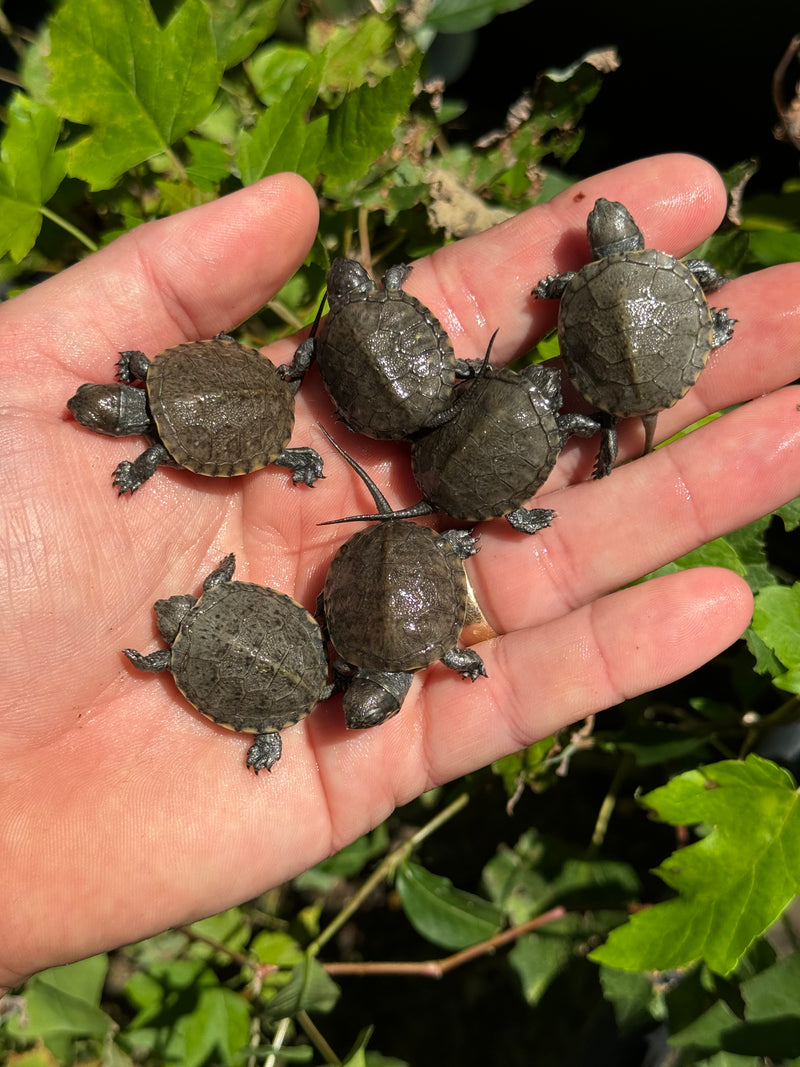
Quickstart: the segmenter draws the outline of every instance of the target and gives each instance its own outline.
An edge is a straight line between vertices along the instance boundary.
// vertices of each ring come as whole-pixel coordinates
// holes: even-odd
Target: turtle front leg
[[[158,650],[152,653],[146,655],[132,649],[122,650],[133,666],[142,671],[157,673],[165,670],[170,667],[171,657],[171,649]]]
[[[558,275],[550,275],[540,280],[531,292],[539,299],[557,299],[562,296],[568,284],[575,275],[574,271],[569,271]]]
[[[121,462],[115,470],[112,483],[118,490],[120,495],[127,492],[132,493],[138,489],[144,482],[152,476],[160,465],[174,465],[170,456],[163,444],[155,443],[133,461],[126,460]]]
[[[256,774],[265,768],[268,772],[280,758],[282,753],[282,741],[280,733],[273,731],[256,734],[252,744],[248,751],[246,762],[247,767],[252,768]]]
[[[274,461],[275,465],[285,467],[292,471],[292,479],[294,484],[301,482],[311,487],[317,479],[323,476],[323,461],[317,452],[309,447],[285,448]]]
[[[474,682],[479,677],[488,677],[482,658],[472,649],[464,649],[456,647],[447,651],[441,658],[441,662],[450,669],[457,672]]]
[[[685,266],[687,267],[705,292],[710,292],[716,290],[724,283],[725,279],[709,262],[701,259],[688,259],[683,261]]]
[[[513,529],[526,534],[532,535],[548,527],[556,516],[556,512],[550,509],[520,507],[504,516]]]
[[[301,343],[295,351],[291,364],[282,364],[277,369],[281,378],[290,383],[301,382],[305,374],[310,368],[316,357],[316,342],[314,336],[310,336]]]
[[[117,376],[120,381],[128,383],[135,380],[145,380],[150,364],[148,357],[141,350],[126,350],[119,353],[120,359],[117,364]]]

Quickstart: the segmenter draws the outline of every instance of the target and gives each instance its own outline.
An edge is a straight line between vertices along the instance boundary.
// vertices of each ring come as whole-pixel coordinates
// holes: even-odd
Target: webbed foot
[[[309,447],[285,448],[274,461],[275,465],[285,467],[292,471],[292,480],[294,484],[301,482],[311,487],[317,479],[323,477],[323,461],[317,452]]]
[[[271,731],[255,735],[254,741],[248,751],[246,765],[254,770],[257,775],[260,770],[266,769],[268,772],[280,758],[282,751],[282,739],[278,732]]]
[[[488,677],[482,658],[472,649],[464,649],[456,647],[447,651],[441,658],[441,662],[449,668],[474,682],[480,677]]]
[[[550,509],[530,508],[519,507],[505,516],[511,526],[520,532],[531,535],[547,528],[556,516],[556,512]]]

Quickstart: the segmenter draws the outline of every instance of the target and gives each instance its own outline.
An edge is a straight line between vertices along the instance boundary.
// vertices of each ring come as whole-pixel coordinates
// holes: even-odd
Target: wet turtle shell
[[[636,415],[644,420],[646,431],[645,451],[651,449],[657,413],[674,405],[696,381],[712,349],[731,339],[734,323],[725,310],[710,309],[704,292],[716,288],[722,280],[711,265],[701,260],[682,261],[661,251],[645,248],[643,236],[624,205],[599,198],[588,218],[587,229],[593,260],[580,270],[542,279],[534,291],[541,298],[561,298],[558,323],[560,349],[568,377],[588,402],[609,416],[608,430],[598,463],[597,476],[608,473],[616,453],[615,423],[617,419]]]
[[[150,409],[159,437],[177,465],[203,475],[228,476],[245,474],[274,462],[290,439],[294,423],[294,398],[290,386],[278,374],[273,364],[253,349],[227,338],[216,338],[210,341],[180,344],[157,355],[150,363],[145,380]]]
[[[195,708],[216,723],[235,731],[256,734],[246,763],[256,771],[270,769],[280,757],[282,746],[279,732],[306,717],[316,703],[330,695],[326,654],[321,631],[315,619],[290,597],[266,586],[231,580],[235,566],[235,557],[229,554],[205,580],[201,597],[175,596],[159,601],[154,605],[160,632],[171,648],[146,655],[127,648],[125,654],[137,669],[154,672],[169,669],[179,689]]]
[[[311,484],[321,475],[322,463],[317,453],[309,448],[287,448],[294,424],[294,394],[297,386],[284,380],[276,367],[254,349],[241,344],[224,333],[211,339],[180,344],[160,353],[150,360],[139,350],[123,351],[118,366],[119,385],[83,384],[66,405],[83,426],[110,436],[145,434],[153,443],[137,460],[120,462],[112,479],[120,492],[134,492],[161,464],[187,469],[206,476],[243,475],[272,463],[290,468],[294,480]]]
[[[413,673],[439,661],[473,681],[486,674],[482,659],[474,650],[456,647],[467,615],[468,589],[463,561],[477,551],[477,539],[465,530],[452,530],[439,534],[415,523],[389,518],[375,526],[359,532],[342,545],[331,562],[320,602],[326,630],[337,656],[333,671],[346,689],[343,704],[348,728],[373,727],[397,713],[411,684]],[[390,507],[360,466],[335,445],[370,489],[380,513],[386,517]]]
[[[383,288],[366,287],[366,272],[355,262],[337,259],[328,273],[328,298],[330,313],[322,322],[317,337],[317,360],[323,380],[342,418],[350,428],[375,438],[403,438],[424,426],[450,403],[456,378],[456,360],[450,340],[437,318],[419,301],[401,288],[408,271],[405,267],[395,268],[385,276]]]
[[[374,438],[403,439],[431,424],[437,415],[451,404],[456,380],[474,375],[480,361],[457,360],[448,336],[438,319],[418,300],[401,288],[411,269],[405,265],[394,265],[383,278],[383,288],[377,288],[363,267],[355,261],[337,257],[327,274],[328,315],[314,326],[311,336],[298,348],[292,366],[280,369],[295,377],[301,376],[315,358],[325,385],[341,418],[351,429]]]
[[[450,544],[430,529],[411,522],[397,521],[380,524],[359,532],[343,544],[331,563],[323,592],[326,626],[336,653],[351,665],[372,670],[415,671],[431,665],[456,645],[466,616],[467,585],[462,561]]]
[[[528,509],[522,506],[546,481],[569,434],[589,436],[600,431],[597,422],[584,416],[559,413],[562,402],[559,373],[541,365],[530,365],[518,373],[506,367],[481,376],[460,388],[451,419],[417,437],[412,446],[412,472],[426,502],[434,509],[443,511],[452,517],[473,521],[505,516],[516,529],[532,534],[548,526],[555,513],[548,509]]]

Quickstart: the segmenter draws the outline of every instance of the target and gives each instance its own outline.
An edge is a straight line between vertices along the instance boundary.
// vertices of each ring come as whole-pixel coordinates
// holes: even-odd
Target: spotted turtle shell
[[[339,656],[353,666],[370,670],[409,671],[421,669],[440,659],[445,652],[455,648],[465,620],[467,600],[466,576],[461,560],[449,544],[440,540],[434,530],[409,522],[392,519],[360,532],[344,543],[332,561],[324,587],[325,618],[331,642]]]
[[[217,723],[238,732],[258,733],[281,730],[300,721],[325,694],[327,682],[327,662],[321,631],[313,617],[293,599],[273,589],[250,583],[231,581],[218,584],[204,592],[184,618],[172,646],[170,669],[180,690],[200,712]]]
[[[321,324],[317,336],[317,362],[325,385],[343,421],[352,429],[374,438],[402,439],[428,425],[432,418],[452,402],[456,373],[455,355],[450,340],[437,318],[418,300],[401,289],[373,289],[365,292],[357,291],[344,295]]]
[[[658,250],[615,253],[586,265],[569,281],[561,299],[558,328],[561,353],[569,377],[581,394],[597,408],[620,417],[652,414],[672,406],[689,390],[704,367],[714,341],[713,317],[699,282],[681,261]]]
[[[531,367],[519,374],[509,369],[502,369],[463,385],[458,395],[457,412],[453,419],[417,438],[412,447],[412,466],[415,479],[426,500],[452,517],[474,521],[506,515],[529,499],[544,482],[554,467],[563,443],[557,420],[558,405],[539,388],[539,378],[555,373],[542,367]]]
[[[254,349],[240,344],[232,338],[215,338],[211,340],[179,344],[157,355],[151,362],[146,375],[146,386],[151,414],[162,442],[176,464],[199,474],[214,476],[240,475],[259,469],[274,461],[289,441],[294,423],[294,398],[290,387],[279,375],[275,367]]]

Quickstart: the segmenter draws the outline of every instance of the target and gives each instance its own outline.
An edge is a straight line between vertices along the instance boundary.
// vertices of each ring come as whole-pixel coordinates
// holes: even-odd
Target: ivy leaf
[[[643,911],[612,932],[605,944],[590,954],[593,961],[624,970],[667,970],[703,959],[716,974],[729,975],[755,939],[776,920],[800,888],[800,807],[797,788],[789,773],[768,760],[752,754],[744,761],[724,761],[682,774],[642,799],[658,818],[673,825],[709,824],[714,829],[700,841],[674,853],[654,872],[679,893],[676,898]]]
[[[227,70],[250,56],[256,46],[275,31],[282,0],[227,0],[223,3],[210,4],[211,25],[216,42],[217,52]]]
[[[433,874],[417,864],[406,862],[398,869],[396,885],[406,916],[417,931],[431,942],[449,949],[457,950],[481,942],[499,932],[503,921],[503,912],[487,900],[456,888],[449,879]]]
[[[403,116],[407,115],[414,97],[414,85],[419,72],[422,54],[418,53],[415,58],[373,86],[363,85],[347,95],[343,103],[330,114],[330,126],[324,152],[319,164],[320,171],[325,175],[327,186],[339,186],[363,177],[368,169],[394,142],[394,131]]]
[[[162,29],[147,0],[67,0],[51,19],[51,99],[62,117],[91,127],[91,131],[75,143],[70,152],[70,173],[87,181],[94,190],[110,188],[124,171],[169,148],[207,116],[212,107],[223,67],[217,55],[208,12],[201,0],[184,0]]]
[[[754,632],[780,662],[773,682],[777,687],[793,693],[800,693],[800,581],[791,586],[772,585],[762,589],[756,596],[752,626]],[[781,665],[785,671],[780,671]]]
[[[59,116],[47,105],[36,103],[22,93],[16,93],[8,106],[7,127],[0,151],[0,256],[8,252],[17,263],[30,251],[37,239],[42,223],[42,209],[57,190],[66,172],[66,151],[56,148],[60,125]]]
[[[297,72],[281,99],[266,109],[254,128],[240,136],[237,154],[237,163],[243,183],[249,184],[267,175],[286,170],[294,171],[313,181],[318,175],[318,160],[325,140],[328,118],[324,115],[306,123],[306,114],[315,102],[319,89],[322,60],[316,56]]]

